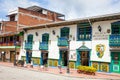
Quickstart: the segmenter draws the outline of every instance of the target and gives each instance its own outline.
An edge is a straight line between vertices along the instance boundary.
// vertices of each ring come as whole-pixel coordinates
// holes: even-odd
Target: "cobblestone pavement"
[[[54,67],[55,68],[51,67],[50,67],[46,70],[40,69],[40,67],[38,66],[34,66],[33,68],[27,67],[28,68],[19,67],[15,67],[14,68],[13,63],[4,62],[0,62],[0,80],[120,80],[120,74],[110,73],[106,73],[100,72],[102,73],[98,72],[100,73],[97,72],[95,76],[82,74],[79,74],[75,71],[77,70],[72,69],[70,70],[70,74],[66,74],[66,70],[64,67],[62,70],[62,74],[60,74],[58,68]]]

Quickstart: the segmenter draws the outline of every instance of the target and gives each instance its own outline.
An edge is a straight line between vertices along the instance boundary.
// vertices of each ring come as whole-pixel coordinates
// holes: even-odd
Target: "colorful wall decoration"
[[[69,62],[69,67],[71,68],[75,68],[75,62]]]
[[[95,69],[99,70],[99,63],[95,62],[92,62],[92,67],[97,68]]]
[[[109,72],[109,64],[107,63],[101,63],[100,66],[100,70],[105,72]]]
[[[99,58],[102,58],[104,54],[105,49],[105,45],[101,44],[97,44],[99,45],[96,45],[96,52],[98,53],[96,53]]]

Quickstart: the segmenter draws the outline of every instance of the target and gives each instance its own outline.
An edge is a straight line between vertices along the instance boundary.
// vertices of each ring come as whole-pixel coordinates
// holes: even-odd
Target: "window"
[[[69,28],[67,27],[63,27],[65,28],[61,28],[61,37],[68,37],[69,35]]]
[[[81,26],[81,24],[78,24],[78,31],[77,29],[78,33],[77,31],[78,35],[77,33],[78,40],[91,40],[91,37],[92,29],[89,24],[90,23],[85,23],[84,25],[83,22]]]
[[[14,41],[13,40],[13,36],[10,36],[10,42]]]
[[[11,15],[13,16],[10,16],[10,21],[15,21],[15,15]]]
[[[32,44],[33,40],[33,35],[31,33],[29,36],[28,34],[27,41],[27,42],[31,42]]]
[[[120,34],[120,21],[118,21],[111,24],[112,31],[112,34]]]
[[[49,39],[49,35],[50,34],[46,33],[42,35],[42,42],[44,42],[48,43]]]
[[[117,26],[112,26],[112,34],[120,34],[120,26],[116,25]]]

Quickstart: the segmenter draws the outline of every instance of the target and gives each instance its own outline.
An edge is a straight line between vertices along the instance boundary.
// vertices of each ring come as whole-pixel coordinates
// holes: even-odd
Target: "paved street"
[[[30,70],[26,69],[16,68],[18,67],[13,68],[15,67],[11,67],[1,66],[0,64],[0,80],[101,80],[99,79],[87,79],[70,77],[60,75],[56,75],[48,73],[37,71]],[[103,80],[105,79],[100,79]]]

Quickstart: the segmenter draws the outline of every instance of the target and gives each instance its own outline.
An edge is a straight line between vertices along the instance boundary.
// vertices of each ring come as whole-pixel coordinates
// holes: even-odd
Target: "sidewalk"
[[[66,68],[62,68],[62,72],[60,75],[59,70],[57,67],[48,67],[47,70],[44,70],[42,69],[38,66],[33,66],[33,68],[27,67],[28,68],[20,67],[15,67],[16,68],[25,69],[30,70],[43,72],[53,74],[65,76],[73,77],[77,77],[80,78],[78,77],[82,78],[93,79],[111,79],[116,80],[116,79],[120,80],[120,74],[112,73],[98,72],[97,71],[95,76],[93,75],[80,74],[79,75],[75,69],[70,69],[70,73],[68,75],[66,72]],[[4,66],[13,67],[14,67],[13,65],[13,63],[4,62],[0,62],[0,65]]]

